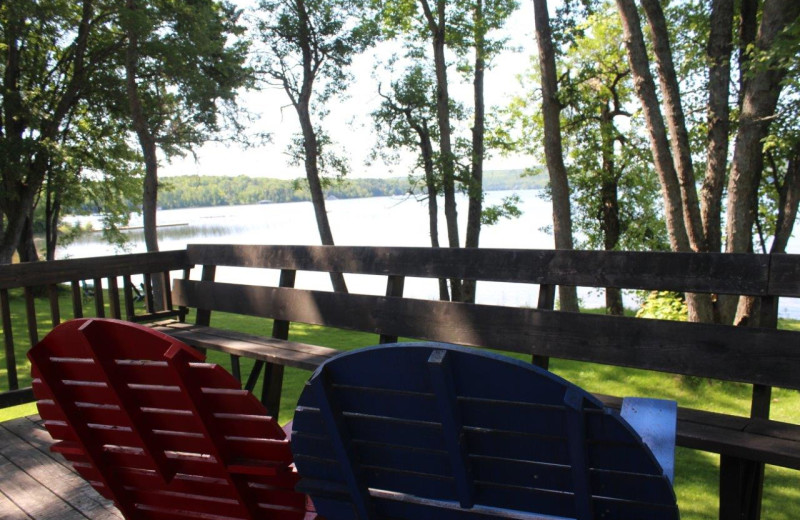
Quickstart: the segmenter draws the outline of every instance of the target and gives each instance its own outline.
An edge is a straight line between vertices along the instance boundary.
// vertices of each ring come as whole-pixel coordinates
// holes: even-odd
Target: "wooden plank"
[[[439,278],[456,278],[508,282],[583,286],[761,295],[767,293],[770,259],[768,255],[704,253],[664,253],[642,252],[528,250],[469,248],[431,248],[314,246],[196,245],[188,245],[188,255],[191,263],[233,266]]]
[[[12,325],[10,314],[10,306],[8,293],[8,289],[0,289],[0,312],[2,312],[2,322],[4,341],[4,348],[5,358],[8,380],[8,389],[13,391],[19,388],[16,365],[16,357],[14,345]]]
[[[145,306],[147,314],[152,314],[156,311],[155,307],[153,291],[152,276],[150,273],[143,273],[144,297],[145,302]]]
[[[211,308],[213,307],[196,307],[196,312],[195,321],[197,325],[210,326]],[[216,265],[204,265],[201,274],[201,281],[210,282],[214,281],[216,273]],[[174,282],[178,283],[178,279]]]
[[[10,460],[21,470],[29,475],[41,485],[88,517],[96,520],[107,519],[118,519],[123,517],[114,506],[112,502],[101,497],[84,479],[55,460],[56,456],[50,456],[39,450],[14,433],[4,425],[0,425],[0,454]],[[27,427],[32,429],[35,425],[29,420],[22,418],[10,422],[18,425],[17,430]]]
[[[800,255],[784,254],[770,255],[769,294],[780,296],[786,296],[800,298]]]
[[[73,313],[73,318],[77,319],[83,317],[82,300],[82,293],[79,280],[73,280],[70,282],[71,286],[72,303]]]
[[[123,277],[123,290],[125,310],[126,320],[130,321],[134,321],[135,315],[135,307],[133,295],[133,288],[130,276],[127,275]]]
[[[60,313],[59,301],[58,288],[56,284],[50,284],[47,286],[48,290],[48,296],[50,307],[52,327],[59,324],[61,320]]]
[[[31,386],[20,389],[16,389],[4,392],[0,392],[0,409],[30,402],[35,400]],[[16,373],[14,375],[16,378]]]
[[[800,469],[800,429],[798,425],[770,420],[758,419],[685,408],[678,408],[678,415],[676,443],[682,447],[726,455],[743,459],[758,460],[778,466]],[[605,405],[616,409],[620,408],[622,400],[617,397],[595,394]]]
[[[116,276],[107,277],[108,285],[108,290],[110,313],[112,318],[117,319],[121,319],[122,317],[117,278]]]
[[[8,421],[2,424],[4,427],[47,456],[50,457],[69,471],[77,474],[71,463],[67,461],[61,456],[57,456],[53,455],[50,449],[54,442],[53,438],[43,426],[43,421],[39,415],[22,417],[17,420]]]
[[[0,475],[3,475],[2,493],[29,517],[38,520],[85,520],[86,517],[52,492],[38,483],[35,479],[23,471],[5,457],[0,454]]]
[[[25,305],[26,319],[30,344],[32,346],[38,343],[38,333],[35,300],[32,287],[26,286],[24,290]]]
[[[263,368],[264,374],[262,385],[261,401],[269,412],[277,416],[279,411],[284,377],[284,364],[274,363],[264,361],[256,363],[248,379],[248,387],[253,388],[259,373]],[[273,320],[272,338],[278,340],[289,340],[290,322],[283,320]],[[296,281],[296,270],[281,270],[278,286],[286,288],[294,288]]]
[[[277,339],[261,337],[240,333],[176,322],[166,325],[162,324],[153,328],[173,336],[187,344],[198,347],[221,351],[230,354],[238,355],[279,365],[293,367],[308,370],[313,370],[323,362],[340,352],[335,349]]]
[[[800,362],[800,350],[796,348],[797,332],[608,316],[545,311],[533,309],[394,298],[231,284],[176,280],[174,298],[182,305],[205,307],[223,311],[384,334],[397,334],[413,338],[599,363],[720,379],[800,389],[800,373],[795,368]],[[726,363],[718,362],[723,355]]]
[[[100,278],[170,270],[180,270],[191,266],[188,259],[186,250],[160,252],[75,259],[15,264],[4,266],[0,273],[0,288],[13,288],[28,285],[40,285],[85,279],[87,275]]]
[[[391,275],[387,279],[386,297],[402,297],[404,290],[405,276]],[[398,340],[398,335],[393,335],[381,334],[379,340],[379,344],[396,343]]]
[[[94,296],[93,296],[95,307],[95,316],[100,318],[105,317],[105,310],[103,292],[102,279],[98,278],[93,278],[94,290]]]
[[[7,520],[25,520],[29,519],[28,515],[6,496],[0,488],[0,518]]]

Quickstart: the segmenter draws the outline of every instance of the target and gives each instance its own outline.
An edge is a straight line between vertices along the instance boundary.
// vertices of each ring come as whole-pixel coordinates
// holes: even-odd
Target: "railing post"
[[[121,309],[119,297],[119,289],[116,275],[107,277],[108,285],[108,292],[110,313],[112,318],[117,319],[121,319]]]
[[[83,317],[82,300],[82,293],[79,280],[72,280],[71,283],[72,307],[73,311],[73,318],[78,319]]]
[[[284,373],[284,366],[272,363],[265,363],[264,368],[264,376],[262,390],[262,402],[269,413],[277,419],[280,412],[280,404]],[[290,322],[283,320],[275,320],[273,324],[272,337],[277,339],[288,340],[289,334]],[[296,270],[284,269],[280,273],[279,287],[291,288],[295,286],[296,278]]]
[[[9,303],[8,289],[0,289],[0,304],[2,315],[2,322],[6,362],[9,385],[9,390],[16,390],[19,388],[18,383],[12,326]]]
[[[123,287],[125,310],[126,316],[126,320],[131,321],[135,321],[135,308],[133,294],[133,287],[130,276],[127,275],[123,277]]]
[[[403,297],[404,285],[405,277],[397,275],[390,275],[387,280],[386,297]],[[380,334],[379,344],[396,343],[398,340],[398,336],[389,334]]]
[[[61,320],[60,316],[60,312],[58,292],[58,288],[56,284],[48,284],[48,295],[50,306],[52,325],[54,327],[58,325]]]
[[[547,310],[553,310],[555,305],[555,294],[556,286],[552,284],[540,284],[537,306],[538,309]],[[537,366],[546,370],[549,369],[549,357],[534,354],[532,357],[532,363]]]
[[[24,286],[24,292],[26,308],[26,316],[30,346],[32,347],[38,343],[38,331],[36,313],[34,296],[32,287]]]
[[[93,280],[94,286],[94,295],[95,309],[96,317],[105,318],[104,298],[103,297],[102,278],[96,278]]]

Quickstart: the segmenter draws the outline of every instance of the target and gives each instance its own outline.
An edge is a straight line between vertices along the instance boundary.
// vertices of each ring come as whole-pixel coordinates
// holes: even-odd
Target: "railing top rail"
[[[668,290],[761,296],[770,295],[800,297],[800,255],[779,255],[700,253],[580,251],[515,249],[469,249],[396,247],[303,246],[191,244],[187,249],[190,262],[197,265],[252,267],[417,277],[474,279],[490,281],[654,290]]]
[[[3,266],[0,270],[0,289],[42,285],[94,278],[99,278],[191,268],[186,249],[160,252],[131,254],[86,258],[16,264]]]

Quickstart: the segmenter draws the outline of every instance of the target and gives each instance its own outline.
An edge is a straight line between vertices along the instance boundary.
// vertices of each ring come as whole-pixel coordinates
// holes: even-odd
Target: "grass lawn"
[[[637,396],[675,399],[681,406],[744,415],[749,413],[750,386],[599,365],[553,359],[551,367],[554,372],[590,391],[622,396]],[[718,470],[720,457],[710,453],[678,448],[676,456],[675,486],[682,518],[686,520],[717,519]],[[794,520],[800,517],[800,472],[767,465],[763,513],[764,520]],[[377,343],[377,335],[295,324],[291,326],[290,339],[298,341],[348,350]],[[30,384],[29,369],[25,353],[29,347],[27,329],[24,320],[24,301],[20,294],[11,290],[10,295],[20,387]],[[273,325],[270,320],[220,313],[212,313],[212,326],[268,336]],[[288,368],[285,373],[280,413],[281,423],[291,419],[296,401],[309,372]],[[779,389],[774,391],[771,417],[777,420],[800,424],[800,392]],[[44,299],[37,302],[37,318],[41,338],[51,327],[48,304]],[[0,410],[0,421],[36,413],[34,404]],[[68,292],[61,296],[62,320],[71,318],[71,306]],[[230,359],[221,353],[209,352],[209,360],[230,368]],[[7,377],[4,359],[0,363],[0,391],[7,389]],[[781,319],[780,327],[800,331],[800,322]],[[253,361],[242,359],[242,372],[247,375]],[[85,304],[84,315],[93,316],[93,301]]]

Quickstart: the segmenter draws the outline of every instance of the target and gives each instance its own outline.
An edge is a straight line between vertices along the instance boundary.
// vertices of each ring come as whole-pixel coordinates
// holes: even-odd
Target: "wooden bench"
[[[278,405],[284,365],[312,369],[337,352],[333,349],[288,341],[289,323],[296,322],[375,333],[377,343],[395,342],[399,336],[531,355],[535,364],[546,366],[550,357],[753,384],[752,413],[747,417],[680,408],[676,443],[680,446],[721,454],[720,493],[720,519],[759,518],[764,463],[800,470],[800,426],[768,419],[772,386],[800,390],[800,333],[774,329],[778,296],[800,297],[800,258],[795,255],[751,255],[464,249],[267,246],[191,245],[187,251],[190,263],[203,266],[201,280],[175,280],[172,295],[175,305],[197,308],[196,325],[162,321],[157,327],[197,347],[211,348],[265,362],[265,401],[269,410]],[[762,299],[762,329],[560,312],[553,312],[554,288],[559,285],[751,295]],[[455,278],[540,285],[538,309],[403,298],[404,281],[408,277],[443,279]],[[297,271],[337,272],[386,276],[386,295],[347,294],[294,288]],[[263,338],[209,327],[212,310],[274,319],[272,338]],[[278,287],[214,282],[217,266],[278,269],[281,273]],[[620,406],[617,397],[599,396],[608,406]],[[252,372],[247,386],[256,384]],[[257,362],[255,377],[263,367]]]

